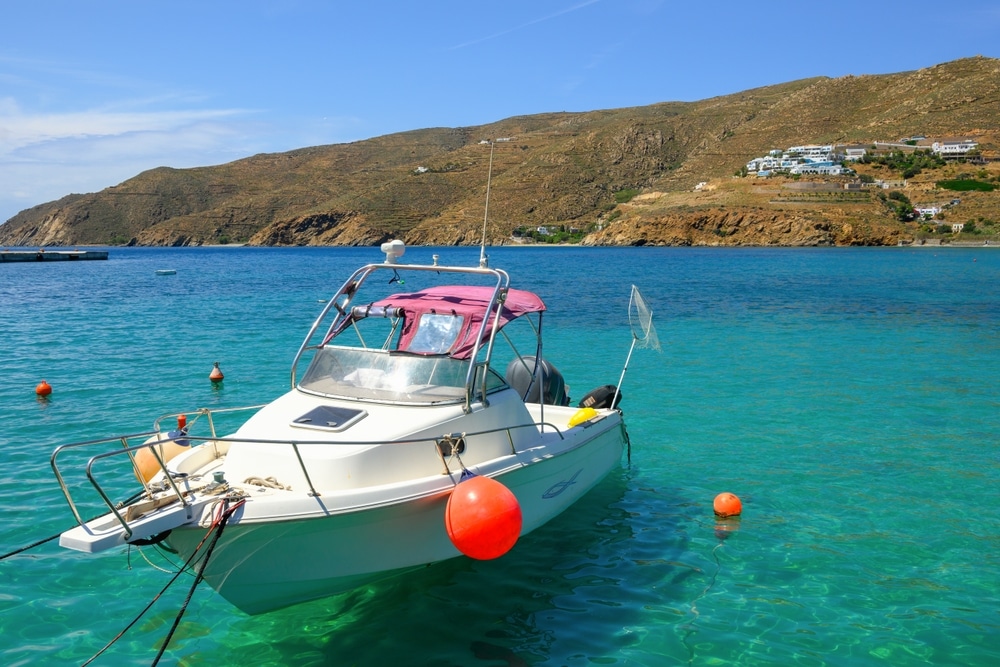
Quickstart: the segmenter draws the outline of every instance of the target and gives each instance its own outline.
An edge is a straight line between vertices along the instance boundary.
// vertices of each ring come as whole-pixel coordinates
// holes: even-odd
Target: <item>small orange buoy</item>
[[[210,374],[209,379],[214,383],[220,382],[225,378],[219,366],[219,362],[215,362],[214,367]]]
[[[485,476],[475,476],[462,481],[456,486],[448,500],[445,515],[446,530],[454,546],[466,556],[481,560],[498,558],[508,552],[518,540],[522,525],[522,514],[518,501],[512,492],[500,482]]]
[[[713,506],[716,515],[723,518],[727,517],[740,515],[742,510],[742,504],[739,498],[731,493],[725,492],[719,494],[714,500]]]
[[[44,397],[49,396],[52,392],[52,388],[44,379],[35,387],[36,395]]]

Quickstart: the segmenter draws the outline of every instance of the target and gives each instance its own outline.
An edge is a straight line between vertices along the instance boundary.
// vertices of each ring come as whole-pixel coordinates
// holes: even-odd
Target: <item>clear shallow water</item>
[[[206,587],[198,589],[165,661],[185,665],[601,665],[990,665],[1000,663],[1000,465],[1000,338],[1000,251],[985,249],[497,249],[490,261],[547,300],[547,355],[564,373],[575,397],[600,384],[616,382],[631,339],[624,316],[630,283],[637,283],[653,310],[664,353],[637,350],[622,388],[633,458],[563,516],[526,538],[499,561],[452,560],[391,582],[258,617],[244,617]],[[159,414],[202,406],[237,406],[268,401],[287,388],[289,361],[324,300],[357,265],[380,258],[376,249],[217,249],[112,249],[108,262],[3,265],[0,281],[0,554],[55,533],[72,522],[47,462],[53,447],[64,442],[148,429]],[[169,580],[133,550],[86,557],[49,544],[0,562],[0,664],[79,664],[110,641]],[[150,664],[192,581],[185,575],[124,638],[94,664]],[[404,260],[476,263],[478,249],[411,249]],[[737,493],[745,506],[741,520],[716,521],[711,500],[722,490]],[[214,361],[221,361],[227,380],[218,391],[206,379]],[[33,388],[44,377],[55,389],[50,401],[36,401]],[[155,551],[145,550],[153,564],[168,566]]]

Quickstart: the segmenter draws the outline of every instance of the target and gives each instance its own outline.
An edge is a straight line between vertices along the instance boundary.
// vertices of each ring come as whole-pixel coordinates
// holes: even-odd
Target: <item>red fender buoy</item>
[[[35,387],[36,395],[43,397],[49,396],[52,392],[52,388],[44,379]]]
[[[220,382],[225,378],[219,366],[219,362],[215,362],[214,367],[211,372],[209,378],[214,384]]]
[[[457,549],[467,556],[481,560],[498,558],[508,552],[518,540],[522,525],[522,513],[517,500],[513,493],[501,483],[488,477],[475,476],[459,482],[449,498],[445,514],[445,524],[450,539]]]

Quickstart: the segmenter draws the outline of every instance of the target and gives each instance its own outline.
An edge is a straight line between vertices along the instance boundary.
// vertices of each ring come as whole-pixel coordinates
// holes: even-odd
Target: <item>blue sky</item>
[[[7,0],[0,14],[0,223],[21,210],[68,194],[98,191],[156,166],[188,167],[218,164],[259,153],[358,140],[409,129],[480,125],[515,115],[628,107],[667,101],[692,101],[801,78],[902,72],[974,55],[1000,57],[1000,4],[995,0],[966,0],[961,3],[882,0],[868,2],[612,0],[321,1],[317,0],[92,0]]]

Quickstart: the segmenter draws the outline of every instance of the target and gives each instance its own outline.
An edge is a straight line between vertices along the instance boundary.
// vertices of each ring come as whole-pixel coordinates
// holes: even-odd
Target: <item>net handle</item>
[[[633,305],[635,305],[637,313],[636,319],[639,320],[639,328],[643,329],[641,320],[638,316],[638,311],[639,307],[636,303],[636,297],[642,304],[643,309],[649,313],[648,327],[645,329],[642,341],[648,340],[650,332],[652,329],[652,313],[645,304],[637,287],[633,284],[631,288],[628,310],[629,322],[632,335],[632,341],[618,383],[617,383],[611,405],[614,406],[619,399],[622,385],[630,363],[631,358],[637,343],[640,339],[636,332],[636,327],[632,320],[632,313]]]

